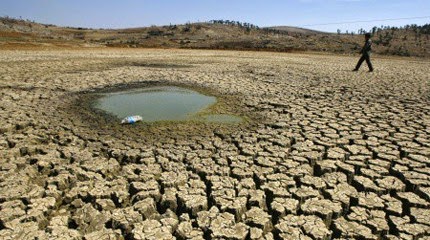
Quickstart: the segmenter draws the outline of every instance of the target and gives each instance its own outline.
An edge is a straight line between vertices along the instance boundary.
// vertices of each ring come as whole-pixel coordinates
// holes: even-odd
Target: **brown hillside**
[[[234,22],[222,23],[199,23],[179,25],[125,29],[90,29],[61,27],[7,18],[0,18],[0,48],[32,45],[30,46],[97,46],[120,47],[165,48],[214,49],[273,51],[287,52],[292,51],[317,51],[349,54],[358,52],[363,42],[362,36],[353,35],[325,33],[306,29],[287,27],[259,28],[253,25],[242,24]],[[430,57],[429,33],[417,33],[416,29],[389,29],[378,31],[374,37],[374,52],[380,54]]]
[[[277,30],[282,31],[288,32],[290,33],[307,34],[307,35],[314,34],[327,34],[327,33],[319,31],[303,28],[287,26],[275,26],[273,27],[269,27],[269,29]]]

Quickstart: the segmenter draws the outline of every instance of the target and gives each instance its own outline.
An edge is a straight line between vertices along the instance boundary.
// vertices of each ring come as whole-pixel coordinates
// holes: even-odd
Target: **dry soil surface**
[[[359,58],[327,55],[212,51],[94,49],[90,50],[20,51],[0,51],[0,239],[321,239],[428,239],[430,235],[430,138],[429,61],[409,58],[395,59],[374,57],[375,72],[368,73],[365,66],[358,72],[350,72]],[[144,124],[123,126],[88,111],[84,91],[136,82],[190,86],[212,92],[224,100],[225,109],[249,116],[249,122],[237,126],[185,123],[148,126]]]

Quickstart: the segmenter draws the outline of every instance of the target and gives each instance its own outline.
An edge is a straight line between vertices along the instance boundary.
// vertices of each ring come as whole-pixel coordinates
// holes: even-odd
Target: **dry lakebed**
[[[25,50],[0,50],[0,239],[335,239],[430,239],[430,60],[374,56],[375,73],[368,73],[365,65],[358,73],[351,71],[359,57],[305,53],[277,53],[191,50],[122,49],[89,49]],[[191,119],[177,121],[143,122],[122,126],[118,117],[95,108],[94,103],[107,93],[143,88],[167,88],[187,89],[211,98],[212,104],[196,114],[202,116],[238,117],[239,121],[202,121]]]

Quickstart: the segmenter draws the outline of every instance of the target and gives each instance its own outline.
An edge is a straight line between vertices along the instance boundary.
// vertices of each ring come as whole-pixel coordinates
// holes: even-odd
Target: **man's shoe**
[[[351,71],[356,72],[359,71],[357,70],[359,69],[355,69]]]
[[[369,72],[373,72],[373,70],[369,70]]]

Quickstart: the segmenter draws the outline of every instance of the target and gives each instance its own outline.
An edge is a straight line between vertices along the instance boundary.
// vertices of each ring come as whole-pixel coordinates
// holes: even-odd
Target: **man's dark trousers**
[[[373,67],[371,62],[370,59],[370,55],[368,54],[362,54],[362,55],[357,64],[355,70],[358,70],[365,59],[366,61],[366,62],[369,68],[369,71],[373,71]]]

